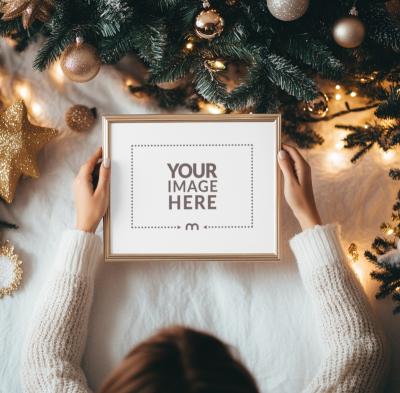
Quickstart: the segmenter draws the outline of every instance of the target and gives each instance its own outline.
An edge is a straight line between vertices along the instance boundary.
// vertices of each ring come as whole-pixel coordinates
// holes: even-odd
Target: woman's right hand
[[[107,210],[109,198],[110,164],[109,158],[103,160],[100,169],[98,183],[94,185],[93,175],[97,162],[102,158],[102,150],[100,147],[88,160],[87,162],[82,165],[74,183],[74,188],[75,204],[77,216],[76,225],[76,229],[86,232],[95,232],[98,225]]]
[[[284,144],[283,149],[278,154],[278,162],[284,177],[284,192],[285,198],[303,230],[313,227],[316,225],[321,225],[321,220],[315,202],[312,185],[311,168],[296,148],[292,146]]]

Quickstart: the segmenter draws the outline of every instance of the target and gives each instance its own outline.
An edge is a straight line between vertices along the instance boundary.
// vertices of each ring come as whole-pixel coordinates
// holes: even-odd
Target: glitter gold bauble
[[[50,128],[46,128],[35,125],[29,122],[27,109],[23,101],[17,101],[0,113],[0,197],[10,204],[13,200],[18,181],[22,175],[28,176],[36,178],[39,177],[39,170],[36,160],[36,156],[41,148],[57,135],[57,130]]]
[[[224,25],[224,19],[220,15],[215,9],[208,9],[200,12],[200,14],[196,17],[195,24],[195,32],[199,38],[211,40],[216,37],[220,35],[223,31]]]
[[[307,113],[310,118],[317,119],[322,118],[326,116],[328,112],[328,98],[326,94],[322,92],[319,92],[316,98],[312,99],[314,100],[307,101],[304,103],[303,110]]]
[[[7,240],[6,242],[0,245],[0,298],[6,295],[10,295],[18,289],[21,284],[22,280],[23,271],[21,266],[22,262],[19,258],[14,252],[14,248],[12,244]]]
[[[0,2],[0,13],[3,14],[1,19],[7,21],[13,20],[18,17],[22,17],[22,24],[25,29],[29,28],[36,19],[43,23],[49,20],[54,7],[54,0],[4,0]]]
[[[91,109],[86,106],[82,105],[74,105],[68,109],[65,115],[65,120],[68,127],[74,131],[83,132],[87,131],[92,128],[94,124],[96,119],[96,115],[95,108]]]
[[[309,0],[267,0],[267,6],[272,15],[276,18],[282,21],[291,21],[295,20],[299,18],[305,14],[309,6]]]
[[[354,48],[359,46],[363,42],[365,35],[365,27],[363,23],[359,18],[355,16],[350,15],[340,19],[334,24],[333,29],[333,37],[336,43],[342,47],[347,48]]]
[[[66,77],[75,82],[81,83],[89,81],[97,75],[101,66],[101,61],[95,48],[91,45],[82,41],[83,40],[78,38],[76,42],[69,45],[67,47],[63,52],[60,63],[62,70]]]

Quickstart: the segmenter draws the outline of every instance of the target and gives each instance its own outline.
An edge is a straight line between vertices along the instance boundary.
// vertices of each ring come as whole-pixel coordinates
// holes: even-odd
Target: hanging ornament
[[[85,132],[92,128],[95,122],[97,115],[96,108],[91,108],[91,109],[86,106],[82,105],[74,105],[68,109],[65,115],[65,120],[68,127],[72,130],[78,132]]]
[[[97,75],[101,66],[101,60],[97,53],[96,49],[91,45],[84,42],[82,37],[77,37],[75,43],[72,43],[66,47],[62,54],[60,63],[62,70],[69,79],[75,82],[81,83],[89,81]]]
[[[325,93],[321,92],[320,91],[314,100],[306,101],[303,106],[303,111],[310,117],[314,119],[319,119],[325,117],[327,114],[329,109],[328,106],[328,97]]]
[[[22,22],[24,29],[28,28],[32,25],[35,20],[39,20],[40,22],[44,23],[48,21],[50,17],[54,7],[54,0],[1,0],[0,13],[3,14],[1,19],[5,21],[9,21],[14,19],[18,17],[22,17]]]
[[[305,14],[309,6],[309,0],[267,0],[267,6],[272,15],[277,19],[284,21],[293,21],[299,18]]]
[[[28,176],[36,178],[40,176],[36,159],[36,155],[41,148],[57,135],[57,130],[50,128],[46,128],[31,124],[28,119],[27,109],[23,101],[17,101],[0,113],[0,197],[4,199],[7,203],[11,203],[14,197],[16,188],[18,181],[22,175]]]
[[[210,9],[210,4],[208,1],[204,1],[203,4],[204,10],[196,17],[195,24],[195,32],[197,36],[203,39],[211,40],[218,36],[223,32],[224,24],[224,20],[218,12],[214,9]]]
[[[22,262],[19,258],[14,252],[14,248],[12,244],[8,241],[0,245],[0,298],[7,295],[11,295],[20,287],[22,280],[23,271],[21,266]]]
[[[346,48],[354,48],[359,46],[363,42],[365,35],[365,27],[362,21],[358,17],[358,12],[355,6],[353,6],[349,13],[349,16],[341,18],[334,24],[333,29],[333,37],[336,43],[340,46]]]

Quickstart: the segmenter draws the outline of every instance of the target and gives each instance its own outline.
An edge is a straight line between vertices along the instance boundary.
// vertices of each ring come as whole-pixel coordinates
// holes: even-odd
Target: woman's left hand
[[[102,156],[102,150],[100,147],[96,152],[86,163],[82,165],[79,172],[74,181],[74,193],[77,218],[76,229],[87,232],[95,232],[98,225],[107,210],[109,199],[110,159],[103,160],[100,170],[98,183],[96,188],[93,183],[93,175],[97,162]]]

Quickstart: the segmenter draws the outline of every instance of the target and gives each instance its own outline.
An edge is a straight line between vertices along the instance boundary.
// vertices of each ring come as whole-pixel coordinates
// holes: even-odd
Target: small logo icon
[[[199,230],[199,225],[196,223],[187,223],[185,227],[185,230],[191,229],[189,230],[195,230],[193,229]]]

